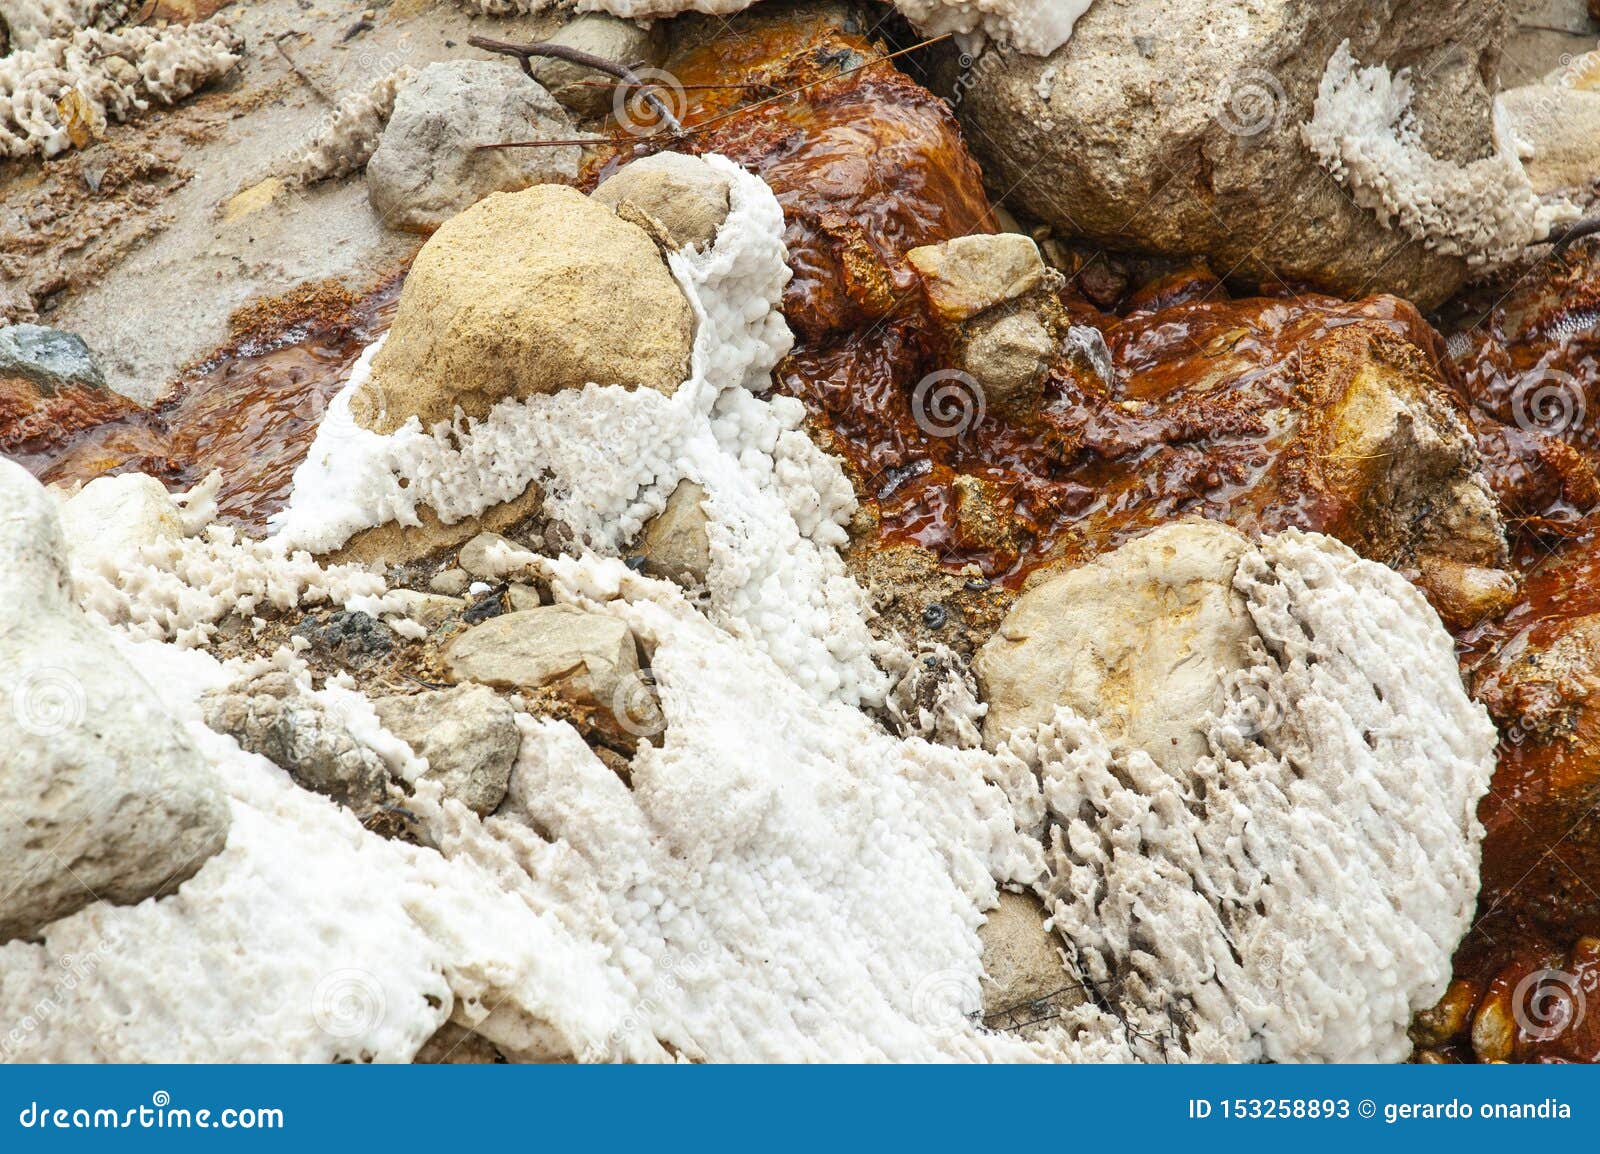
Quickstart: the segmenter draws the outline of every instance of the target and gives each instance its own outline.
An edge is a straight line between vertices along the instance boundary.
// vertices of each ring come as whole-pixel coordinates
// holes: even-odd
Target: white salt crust
[[[0,58],[0,149],[8,157],[54,156],[73,146],[64,103],[92,137],[100,137],[110,121],[123,121],[156,103],[172,105],[227,72],[239,59],[240,41],[224,24],[212,20],[156,30],[136,26],[115,31],[85,28],[38,41],[34,46]]]
[[[287,163],[282,174],[291,184],[303,186],[341,177],[363,170],[377,148],[383,131],[391,117],[398,91],[415,76],[411,68],[401,67],[376,78],[367,85],[344,93],[336,105],[312,133],[301,152]]]
[[[1544,240],[1553,225],[1576,218],[1579,209],[1564,199],[1546,203],[1536,194],[1523,167],[1520,143],[1498,98],[1493,111],[1495,151],[1489,156],[1463,165],[1437,159],[1428,152],[1412,112],[1413,89],[1407,69],[1393,75],[1381,64],[1360,68],[1345,41],[1332,56],[1322,79],[1311,120],[1301,127],[1303,140],[1326,170],[1348,190],[1359,205],[1376,213],[1382,222],[1440,252],[1464,257],[1473,265],[1498,264],[1515,256],[1526,246]]]
[[[768,190],[726,166],[736,179],[735,214],[712,252],[674,264],[720,348],[696,341],[695,405],[589,388],[544,416],[582,444],[555,484],[597,484],[587,529],[603,543],[624,535],[607,518],[638,518],[641,499],[605,482],[611,458],[582,417],[623,438],[647,414],[678,454],[641,471],[667,492],[688,468],[713,493],[713,546],[727,575],[709,616],[679,590],[594,551],[554,560],[501,547],[496,561],[547,581],[555,600],[624,619],[646,648],[667,729],[633,758],[630,789],[566,723],[518,715],[523,738],[506,803],[486,821],[439,793],[349,680],[316,691],[352,734],[411,782],[425,848],[385,840],[203,723],[197,698],[262,668],[146,638],[173,594],[146,559],[95,569],[117,591],[118,644],[220,773],[234,813],[228,844],[173,896],[127,908],[97,903],[44,929],[41,942],[0,945],[0,1053],[15,1060],[408,1060],[447,1019],[477,1031],[513,1060],[881,1060],[1390,1059],[1405,1056],[1408,1016],[1440,993],[1476,888],[1477,804],[1492,768],[1493,728],[1462,691],[1449,639],[1420,595],[1399,577],[1322,537],[1287,533],[1244,560],[1236,582],[1263,639],[1239,705],[1209,723],[1210,756],[1166,774],[1067,710],[994,753],[890,735],[817,678],[853,666],[855,641],[824,655],[808,625],[786,646],[785,605],[831,607],[847,637],[866,635],[864,597],[838,565],[836,467],[746,389],[709,383],[719,373],[741,383],[776,350],[768,261],[782,259],[780,216]],[[1030,1039],[983,1032],[975,1022],[982,956],[976,931],[1001,886],[1033,887],[1049,901],[1070,953],[1100,997]],[[962,675],[933,653],[932,687],[890,697],[900,726],[968,745],[979,712]],[[208,536],[183,540],[248,570],[254,546]],[[298,658],[283,650],[269,661],[304,678]],[[780,544],[800,558],[786,568],[772,560]],[[203,587],[213,570],[187,560]]]
[[[415,418],[387,437],[357,426],[349,403],[368,375],[377,343],[364,353],[345,388],[332,400],[305,463],[297,470],[290,504],[273,523],[285,547],[329,552],[363,529],[391,520],[416,525],[418,505],[427,505],[448,525],[514,498],[536,479],[546,490],[546,511],[566,522],[595,551],[616,557],[665,503],[682,478],[705,487],[712,563],[708,580],[713,622],[752,640],[815,696],[853,704],[882,701],[887,679],[874,665],[863,597],[837,554],[856,501],[839,463],[818,451],[802,430],[804,406],[793,398],[758,399],[751,391],[770,388],[770,372],[793,344],[779,307],[788,278],[781,209],[763,182],[721,157],[706,162],[730,179],[731,214],[710,250],[671,254],[671,270],[694,308],[697,324],[689,378],[669,398],[653,390],[595,386],[498,404],[484,420],[422,429]]]

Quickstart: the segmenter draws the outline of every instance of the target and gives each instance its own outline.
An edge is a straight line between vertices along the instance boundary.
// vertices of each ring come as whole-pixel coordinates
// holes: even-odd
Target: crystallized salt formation
[[[521,472],[537,468],[559,513],[590,539],[582,554],[552,559],[498,545],[495,560],[538,577],[557,602],[623,620],[646,651],[665,729],[639,747],[625,782],[564,722],[517,714],[521,742],[505,802],[487,819],[442,795],[350,681],[313,690],[293,655],[273,659],[414,791],[419,846],[389,840],[204,724],[200,698],[262,670],[164,642],[141,591],[173,572],[174,538],[224,563],[230,543],[206,536],[203,493],[126,569],[84,553],[84,592],[127,657],[216,770],[233,812],[226,845],[172,896],[119,909],[98,902],[0,949],[1,1053],[16,1060],[408,1060],[448,1020],[518,1060],[1087,1060],[1403,1057],[1407,1016],[1437,996],[1476,887],[1476,803],[1488,780],[1494,732],[1460,687],[1449,639],[1418,594],[1395,575],[1322,538],[1292,534],[1267,542],[1238,569],[1237,587],[1262,638],[1245,705],[1206,722],[1209,754],[1167,772],[1111,742],[1069,709],[992,751],[978,748],[972,681],[948,653],[909,654],[869,643],[865,598],[837,558],[850,497],[838,465],[805,439],[794,403],[757,397],[789,337],[775,308],[786,276],[779,206],[761,182],[715,160],[733,182],[732,211],[711,249],[672,260],[699,319],[691,378],[675,394],[594,388],[517,403],[456,431],[456,450],[415,426],[382,439],[346,423],[324,425],[277,542],[335,540],[411,509],[396,475],[461,516],[522,489]],[[1065,946],[1099,997],[1026,1038],[981,1029],[981,923],[1003,884],[1048,898]],[[615,553],[685,476],[704,486],[714,564],[708,604],[630,569]],[[903,737],[886,732],[857,702],[880,703]]]
[[[1466,257],[1472,264],[1500,263],[1547,236],[1553,225],[1577,217],[1578,209],[1565,199],[1546,203],[1535,193],[1520,159],[1520,144],[1498,99],[1494,111],[1494,154],[1463,165],[1437,159],[1428,152],[1412,112],[1413,90],[1407,70],[1392,75],[1382,64],[1360,69],[1346,42],[1334,53],[1323,76],[1312,119],[1302,127],[1303,139],[1329,173],[1350,191],[1357,203],[1436,251]]]
[[[1187,1057],[1210,1061],[1397,1061],[1410,1053],[1406,1024],[1444,993],[1454,947],[1470,924],[1478,883],[1478,801],[1488,788],[1497,736],[1485,713],[1462,692],[1450,640],[1416,590],[1397,574],[1326,538],[1290,531],[1244,555],[1234,581],[1260,636],[1259,665],[1237,680],[1226,711],[1208,726],[1211,755],[1171,773],[1143,753],[1113,748],[1096,728],[1062,710],[1054,722],[1012,743],[1039,770],[1051,818],[1049,890],[1059,931],[1071,942],[1087,979],[1130,1025],[1136,1053],[1149,1060]]]
[[[0,147],[8,157],[55,156],[85,139],[101,136],[110,121],[123,121],[156,103],[173,104],[226,73],[239,60],[240,40],[222,24],[210,21],[155,30],[138,26],[109,32],[89,27],[43,41],[0,59]]]
[[[398,91],[414,76],[411,69],[402,67],[379,77],[363,88],[357,88],[343,95],[328,117],[320,123],[300,154],[287,164],[285,175],[292,184],[305,185],[342,177],[364,168],[376,150],[381,136],[392,114]]]

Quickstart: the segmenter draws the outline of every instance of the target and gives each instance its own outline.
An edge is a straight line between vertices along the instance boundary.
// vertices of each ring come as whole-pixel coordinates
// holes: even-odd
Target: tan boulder
[[[483,418],[499,400],[549,394],[591,383],[651,388],[670,394],[688,375],[694,323],[691,308],[646,231],[571,188],[548,185],[491,196],[445,223],[422,249],[407,278],[390,337],[374,359],[371,380],[352,400],[352,411],[361,426],[388,434],[416,415],[426,428],[451,417],[458,405],[468,417]]]
[[[1098,722],[1109,738],[1146,751],[1159,765],[1183,767],[1208,752],[1200,721],[1224,704],[1224,677],[1249,665],[1249,644],[1257,636],[1243,601],[1231,586],[1240,557],[1252,547],[1243,535],[1220,524],[1195,521],[1160,528],[1085,566],[1044,579],[1022,593],[998,631],[980,650],[973,664],[989,711],[984,723],[985,743],[995,747],[1011,730],[1049,721],[1060,704]]]

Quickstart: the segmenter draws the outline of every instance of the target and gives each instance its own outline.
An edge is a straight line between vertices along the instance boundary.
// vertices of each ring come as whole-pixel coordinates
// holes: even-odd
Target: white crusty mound
[[[1049,883],[1057,930],[1072,944],[1088,982],[1128,1021],[1135,1051],[1148,1061],[1184,1057],[1208,1061],[1400,1061],[1411,1052],[1406,1025],[1445,992],[1455,946],[1469,927],[1476,898],[1481,830],[1475,811],[1493,773],[1496,733],[1485,712],[1462,692],[1450,639],[1416,589],[1395,573],[1320,535],[1288,532],[1243,555],[1234,580],[1260,636],[1259,665],[1232,684],[1229,705],[1208,727],[1211,754],[1180,770],[1163,770],[1144,752],[1113,748],[1098,729],[1068,713],[1011,744],[1039,769],[1050,816]]]
[[[1418,594],[1392,573],[1316,536],[1288,535],[1266,544],[1236,579],[1263,637],[1253,684],[1282,710],[1272,732],[1244,731],[1262,702],[1209,722],[1210,754],[1179,774],[1115,748],[1070,710],[991,752],[976,747],[978,712],[965,674],[941,653],[900,693],[871,660],[865,598],[837,557],[848,493],[837,464],[810,445],[789,402],[755,396],[788,338],[775,305],[785,277],[781,212],[761,182],[717,160],[734,185],[732,213],[709,252],[672,261],[700,316],[692,379],[674,395],[593,388],[519,404],[458,435],[460,456],[449,457],[419,428],[371,443],[339,425],[324,431],[356,465],[314,461],[282,534],[269,548],[205,530],[203,492],[181,514],[154,507],[126,568],[88,549],[73,574],[118,642],[223,781],[233,816],[226,846],[171,897],[123,909],[96,903],[0,949],[0,1054],[16,1060],[409,1060],[445,1022],[475,1030],[513,1060],[1078,1060],[1403,1057],[1407,1015],[1438,995],[1473,895],[1479,830],[1471,817],[1492,765],[1493,730],[1461,688],[1449,639]],[[497,559],[546,582],[555,601],[623,619],[647,651],[666,730],[639,747],[626,783],[564,722],[518,714],[522,742],[505,803],[486,820],[441,794],[350,679],[314,691],[349,732],[410,783],[423,846],[391,841],[204,724],[198,698],[262,669],[161,640],[224,603],[223,567],[289,575],[278,596],[327,597],[336,578],[281,552],[291,535],[337,534],[400,509],[393,470],[463,510],[521,485],[503,475],[533,463],[551,473],[551,497],[592,539],[582,556],[551,559],[497,545]],[[1026,1038],[979,1027],[982,948],[977,931],[1002,886],[1031,887],[1051,901],[1068,950],[1101,997]],[[607,555],[687,476],[706,488],[713,556],[709,607]],[[196,606],[169,624],[157,612],[189,574],[202,586]],[[148,496],[132,482],[84,503],[82,518]],[[902,733],[895,737],[854,703],[883,700]],[[304,663],[282,650],[271,662],[304,680]],[[910,657],[889,650],[883,664],[904,674]]]
[[[1536,194],[1520,159],[1520,145],[1498,100],[1494,112],[1495,151],[1488,157],[1463,165],[1434,158],[1427,150],[1411,111],[1413,93],[1407,70],[1392,74],[1381,64],[1361,69],[1346,42],[1334,53],[1323,76],[1311,121],[1302,126],[1302,137],[1324,168],[1349,190],[1357,203],[1433,250],[1465,257],[1473,264],[1498,263],[1546,237],[1554,224],[1575,218],[1579,211],[1566,200],[1544,203]]]
[[[1094,0],[892,0],[897,8],[920,30],[929,35],[956,34],[985,34],[1030,55],[1047,56],[1067,42],[1078,18],[1088,10]],[[730,15],[751,7],[758,0],[577,0],[574,6],[577,12],[601,12],[625,18],[648,19],[691,13]],[[488,15],[508,15],[542,11],[557,6],[558,0],[465,0],[469,7]]]
[[[392,115],[398,92],[415,75],[410,68],[402,67],[379,76],[364,87],[354,88],[342,95],[328,117],[320,123],[299,154],[288,162],[283,174],[291,184],[304,186],[342,177],[364,168],[376,150],[383,132]]]
[[[89,27],[43,41],[0,59],[0,148],[8,157],[54,156],[73,146],[73,129],[97,138],[111,121],[121,122],[156,103],[172,105],[225,73],[238,61],[242,43],[224,24],[212,21],[156,29],[132,27],[111,32]]]
[[[708,581],[715,621],[752,639],[816,695],[853,704],[881,701],[888,685],[872,661],[872,638],[863,621],[864,600],[836,553],[856,504],[839,463],[818,451],[802,430],[804,406],[793,398],[756,399],[793,341],[779,308],[788,276],[781,209],[764,183],[719,156],[705,161],[731,180],[731,210],[714,246],[703,252],[671,253],[670,267],[696,312],[691,378],[668,397],[653,390],[594,386],[497,404],[485,420],[423,430],[416,418],[387,437],[361,428],[349,406],[371,369],[372,345],[332,403],[296,479],[289,507],[274,521],[282,544],[323,554],[358,532],[391,520],[416,525],[419,503],[450,525],[515,497],[536,479],[546,492],[546,507],[598,552],[617,557],[686,477],[706,488],[712,563]]]

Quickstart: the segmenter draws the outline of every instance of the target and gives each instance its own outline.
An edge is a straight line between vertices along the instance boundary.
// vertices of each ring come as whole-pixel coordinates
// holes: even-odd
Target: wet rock
[[[708,519],[703,507],[707,492],[700,484],[688,480],[680,482],[671,495],[664,510],[646,525],[637,549],[644,559],[644,570],[651,575],[691,585],[704,585],[711,568],[710,544],[707,529]]]
[[[949,325],[965,321],[997,305],[1022,297],[1045,281],[1046,267],[1035,242],[1029,237],[1004,233],[961,237],[939,245],[912,249],[906,258],[920,276],[925,295],[936,316]]]
[[[1593,1000],[1600,987],[1600,937],[1582,937],[1571,947],[1525,952],[1493,977],[1472,1015],[1470,1039],[1474,1055],[1482,1062],[1538,1062],[1591,1064],[1600,1061],[1600,1020],[1595,1016]]]
[[[579,148],[481,149],[476,146],[521,139],[562,139],[574,134],[569,117],[542,86],[527,79],[516,66],[498,61],[462,60],[430,64],[396,95],[393,113],[366,168],[369,197],[375,211],[394,227],[426,233],[493,192],[510,192],[576,175],[580,153]]]
[[[548,688],[573,703],[609,716],[639,677],[638,647],[628,626],[614,617],[586,612],[569,605],[554,605],[504,615],[471,629],[453,641],[444,653],[446,668],[456,682],[475,682],[501,690],[530,691]]]
[[[412,1062],[418,1064],[501,1064],[507,1060],[496,1047],[484,1037],[452,1022],[447,1022],[420,1048]]]
[[[1044,925],[1048,914],[1036,896],[1001,891],[997,908],[989,911],[979,931],[986,979],[982,987],[983,1025],[990,1030],[1025,1031],[1046,1027],[1063,1011],[1087,1001],[1082,982],[1066,968],[1060,940]]]
[[[446,795],[484,817],[493,812],[505,796],[521,740],[512,708],[489,689],[478,685],[375,699],[374,707],[385,728],[411,746],[412,750],[430,763],[426,778],[440,782]]]
[[[1251,665],[1251,644],[1256,635],[1243,598],[1232,589],[1235,571],[1251,544],[1237,531],[1211,523],[1189,522],[1158,529],[1081,568],[1039,580],[1021,595],[996,634],[980,650],[973,664],[989,711],[984,723],[984,742],[993,749],[1011,730],[1049,721],[1060,704],[1098,721],[1109,739],[1146,751],[1160,766],[1186,766],[1208,752],[1203,727],[1205,717],[1223,707],[1225,678]]]
[[[1032,312],[1019,311],[1005,316],[981,319],[974,324],[960,354],[960,367],[979,383],[990,403],[1003,406],[1022,405],[1039,398],[1043,378],[1053,364],[1057,343],[1046,323]]]
[[[388,654],[393,648],[393,633],[380,621],[365,612],[338,610],[323,617],[309,616],[294,628],[294,635],[306,638],[316,648],[345,662],[359,665]]]
[[[701,159],[674,152],[663,152],[630,163],[599,185],[593,193],[594,199],[613,208],[622,217],[642,226],[667,249],[711,246],[730,209],[730,186],[726,177],[714,171]]]
[[[1414,110],[1426,148],[1440,159],[1466,162],[1487,154],[1491,145],[1491,90],[1503,27],[1504,0],[1390,1],[1329,11],[1284,0],[1143,0],[1091,6],[1066,44],[1045,60],[993,47],[955,79],[960,114],[991,185],[1029,213],[1067,233],[1110,245],[1169,254],[1203,254],[1236,276],[1274,283],[1304,281],[1347,296],[1390,291],[1431,309],[1459,287],[1467,272],[1463,260],[1432,253],[1355,204],[1318,166],[1299,138],[1328,60],[1347,38],[1356,59],[1409,65],[1416,92]]]
[[[633,22],[603,13],[586,13],[576,17],[547,38],[547,42],[578,50],[609,61],[635,68],[656,66],[661,62],[661,23],[650,31]],[[533,61],[534,78],[552,94],[556,101],[580,117],[598,117],[613,112],[617,99],[612,77],[587,67],[556,59],[538,59]]]
[[[0,329],[0,376],[19,376],[52,390],[75,385],[104,389],[105,382],[100,370],[84,341],[75,334],[31,324],[16,324]]]
[[[445,223],[423,248],[406,279],[393,329],[374,361],[370,383],[353,398],[352,410],[362,426],[388,434],[415,415],[426,428],[450,418],[458,404],[468,416],[482,419],[497,401],[598,384],[653,388],[669,395],[687,377],[693,325],[690,307],[647,233],[571,188],[550,185],[493,195]]]
[[[1491,973],[1515,958],[1518,949],[1565,945],[1581,935],[1600,936],[1600,902],[1588,881],[1600,872],[1600,815],[1593,807],[1600,785],[1600,647],[1600,549],[1584,541],[1528,576],[1519,605],[1477,645],[1489,654],[1476,668],[1475,691],[1500,728],[1502,740],[1493,788],[1478,812],[1485,828],[1479,921],[1456,963],[1467,974]]]
[[[123,906],[171,893],[223,847],[232,818],[221,785],[178,721],[167,715],[150,687],[119,654],[106,634],[88,622],[74,601],[60,521],[45,490],[14,463],[0,461],[0,633],[0,845],[0,941],[35,935],[46,925],[99,899]]]
[[[205,721],[211,728],[234,738],[244,750],[258,754],[287,771],[299,784],[351,808],[358,816],[367,817],[383,806],[388,798],[388,772],[381,758],[353,737],[343,720],[306,691],[286,672],[269,672],[203,698]]]

